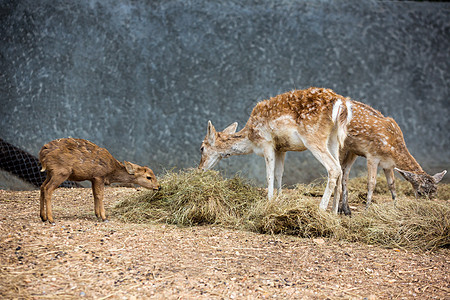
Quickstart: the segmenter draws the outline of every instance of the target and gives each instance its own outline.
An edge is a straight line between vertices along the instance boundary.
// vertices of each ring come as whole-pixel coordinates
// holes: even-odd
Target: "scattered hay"
[[[279,196],[269,201],[265,198],[261,201],[254,204],[247,214],[247,220],[243,221],[247,224],[246,229],[261,233],[278,234],[289,234],[307,238],[318,237],[333,237],[333,228],[338,225],[339,219],[333,214],[318,209],[319,199],[305,196],[302,194],[306,191],[298,189],[291,191],[286,191],[285,195]]]
[[[28,272],[16,272],[12,270],[6,266],[2,266],[0,269],[0,297],[4,299],[18,299],[17,294],[23,296],[19,299],[31,299],[31,295],[27,289],[27,284],[26,286]]]
[[[450,246],[450,207],[447,202],[438,201],[407,199],[401,199],[396,206],[391,202],[371,205],[367,211],[358,214],[352,218],[342,218],[342,224],[345,231],[336,234],[349,241],[359,241],[370,244],[376,244],[390,248],[410,248],[432,250],[441,247],[446,247]]]
[[[298,185],[292,190],[284,190],[284,194],[268,202],[264,189],[258,188],[238,176],[226,180],[216,171],[187,170],[176,173],[169,172],[160,180],[163,190],[156,192],[142,192],[134,197],[124,199],[113,208],[114,214],[124,222],[146,223],[151,222],[163,222],[187,226],[203,224],[215,224],[232,228],[270,234],[288,234],[303,237],[324,237],[361,242],[389,247],[430,250],[450,246],[450,204],[445,201],[416,200],[402,197],[395,207],[392,201],[372,205],[367,211],[353,213],[352,218],[318,210],[319,198],[310,196],[322,196],[324,184]],[[366,179],[352,179],[352,193],[366,193]],[[389,192],[387,188],[383,191],[383,183],[377,192]],[[402,194],[404,187],[399,187]]]
[[[367,191],[368,177],[366,176],[349,179],[348,184],[349,202],[355,204],[366,203],[367,197]],[[395,179],[395,188],[397,197],[403,197],[401,196],[411,197],[415,197],[414,191],[411,184],[404,180]],[[383,195],[391,197],[386,178],[384,175],[378,175],[374,191],[374,195]],[[376,203],[377,200],[375,196],[372,202]]]
[[[437,197],[438,199],[443,200],[449,201],[450,199],[450,184],[444,184],[440,183],[438,184]]]

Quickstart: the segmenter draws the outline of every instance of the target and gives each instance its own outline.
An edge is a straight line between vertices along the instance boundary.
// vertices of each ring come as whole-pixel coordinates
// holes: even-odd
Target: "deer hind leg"
[[[91,182],[92,182],[92,187],[94,199],[94,208],[95,214],[97,218],[101,218],[104,222],[106,220],[106,216],[104,206],[103,200],[104,194],[104,183],[102,179],[98,178],[94,178]]]
[[[49,181],[49,176],[47,176],[45,180],[42,184],[40,188],[40,215],[41,219],[43,222],[47,221],[47,214],[45,208],[45,188]]]
[[[366,209],[369,207],[372,200],[373,194],[376,185],[377,167],[378,169],[379,160],[377,159],[368,157],[367,159],[368,175],[368,190],[366,204]]]
[[[44,202],[45,202],[46,209],[43,217],[41,209],[41,219],[44,221],[48,220],[48,222],[54,224],[54,220],[52,214],[51,200],[52,194],[55,189],[59,187],[59,185],[65,181],[69,176],[68,174],[60,174],[56,175],[50,174],[46,176],[48,176],[48,182],[46,178],[47,183],[42,185],[41,190],[41,205],[43,201]]]
[[[275,172],[274,170],[276,184],[277,192],[280,195],[282,192],[282,178],[284,170],[284,164],[285,160],[286,152],[277,152],[279,151],[275,152]]]
[[[357,157],[354,153],[348,152],[342,157],[342,168],[343,172],[342,183],[342,197],[341,204],[339,207],[339,211],[340,213],[344,213],[346,215],[351,215],[351,211],[348,204],[348,187],[347,189],[348,180],[351,168],[355,161]]]
[[[339,159],[339,144],[337,134],[338,133],[331,135],[329,140],[328,143],[328,147],[329,151],[339,166],[340,174],[336,182],[336,185],[334,189],[333,208],[333,212],[337,214],[338,212],[339,201],[342,191],[342,170],[340,166]]]
[[[342,177],[342,173],[340,165],[333,155],[329,152],[327,147],[313,146],[308,147],[312,153],[322,164],[326,169],[328,174],[328,178],[326,187],[322,199],[320,203],[319,208],[323,210],[326,210],[333,191],[335,189],[340,177]],[[333,211],[337,214],[337,205],[335,202],[335,207],[333,207]]]
[[[392,168],[386,168],[382,170],[384,171],[388,186],[391,193],[392,198],[394,202],[394,205],[396,205],[396,199],[395,182],[394,169]]]

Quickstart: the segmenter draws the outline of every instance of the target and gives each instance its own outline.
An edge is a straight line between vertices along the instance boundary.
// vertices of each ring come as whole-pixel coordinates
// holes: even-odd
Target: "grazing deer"
[[[104,186],[114,182],[138,184],[143,187],[155,190],[160,189],[156,177],[151,169],[147,167],[143,167],[126,161],[123,164],[114,158],[106,149],[102,148],[87,140],[70,138],[65,138],[52,141],[43,146],[38,156],[42,166],[42,171],[47,171],[47,178],[41,186],[40,203],[40,215],[43,222],[48,221],[54,223],[51,206],[51,196],[53,192],[60,184],[66,180],[80,181],[89,180],[92,182],[92,187],[94,199],[95,215],[105,221],[106,219],[105,211],[103,202]]]
[[[324,166],[328,173],[328,182],[319,207],[325,211],[334,189],[334,196],[333,211],[337,213],[340,194],[342,173],[339,160],[339,148],[345,140],[347,123],[351,120],[351,114],[350,101],[328,89],[316,88],[303,89],[285,93],[259,103],[255,106],[247,123],[241,131],[236,132],[237,123],[232,124],[221,132],[217,132],[211,122],[208,122],[207,133],[201,147],[202,158],[199,165],[199,169],[211,169],[220,159],[234,155],[254,153],[265,158],[268,189],[268,198],[272,199],[274,192],[274,179],[276,179],[278,192],[281,193],[281,184],[286,151],[302,151],[309,149],[313,154]]]
[[[377,169],[379,164],[383,168],[394,203],[396,202],[396,197],[394,181],[394,169],[398,171],[405,179],[411,183],[415,191],[416,197],[421,196],[433,197],[437,189],[436,185],[443,177],[447,171],[442,172],[432,176],[423,171],[419,164],[409,152],[406,146],[401,129],[393,119],[388,117],[384,117],[380,112],[365,104],[356,101],[352,101],[352,109],[353,117],[348,126],[348,135],[343,147],[340,152],[341,163],[343,172],[342,189],[343,196],[339,211],[347,215],[351,214],[348,204],[348,196],[347,183],[351,167],[358,156],[366,157],[368,170],[368,189],[366,207],[370,205],[376,182]]]

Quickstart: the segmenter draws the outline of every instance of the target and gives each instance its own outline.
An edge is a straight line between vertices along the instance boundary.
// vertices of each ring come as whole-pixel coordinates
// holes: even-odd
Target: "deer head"
[[[427,197],[431,199],[435,196],[437,189],[437,183],[441,181],[444,176],[448,171],[445,170],[432,176],[425,173],[423,174],[418,174],[396,168],[394,169],[399,172],[404,178],[412,184],[415,191],[416,197],[423,196]]]
[[[217,132],[211,122],[212,121],[208,121],[207,133],[203,141],[200,149],[202,157],[198,169],[208,170],[212,168],[223,158],[232,155],[232,148],[234,144],[233,140],[233,136],[236,132],[237,127],[239,123],[236,122],[230,125],[221,132]]]
[[[155,175],[151,169],[145,166],[143,167],[133,163],[126,161],[124,161],[124,165],[128,174],[133,176],[131,180],[132,182],[148,189],[159,190],[160,188]]]

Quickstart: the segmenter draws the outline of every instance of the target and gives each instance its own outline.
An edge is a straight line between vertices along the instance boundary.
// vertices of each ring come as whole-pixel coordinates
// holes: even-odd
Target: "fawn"
[[[370,205],[376,182],[377,169],[379,164],[383,168],[392,197],[395,203],[396,199],[394,180],[394,169],[398,171],[405,179],[411,183],[414,189],[416,197],[421,196],[426,196],[432,198],[435,194],[437,189],[436,185],[443,177],[447,171],[445,170],[432,176],[423,171],[423,170],[408,150],[401,130],[397,123],[391,118],[383,116],[380,112],[365,104],[356,101],[352,101],[352,107],[353,117],[348,126],[348,135],[343,147],[340,152],[341,163],[343,172],[342,189],[342,202],[338,210],[347,215],[352,214],[348,205],[348,196],[347,183],[351,167],[358,156],[366,157],[368,170],[368,189],[366,207]]]
[[[334,189],[333,212],[337,213],[341,187],[342,173],[339,158],[339,147],[343,145],[346,136],[347,126],[352,117],[350,100],[335,93],[332,90],[312,87],[305,90],[297,90],[285,93],[258,103],[254,108],[244,128],[236,133],[237,123],[233,123],[221,132],[217,132],[211,122],[208,122],[207,133],[203,141],[201,148],[202,157],[199,165],[200,169],[211,169],[220,159],[235,155],[254,153],[265,158],[269,200],[273,197],[274,189],[274,178],[277,182],[278,193],[281,193],[281,186],[285,155],[287,151],[302,151],[309,149],[313,154],[324,166],[328,173],[327,185],[319,207],[325,211]]]
[[[151,169],[147,167],[143,167],[126,161],[123,164],[117,160],[104,148],[102,148],[89,141],[82,139],[65,138],[52,141],[43,146],[39,153],[39,157],[42,167],[42,171],[47,171],[47,178],[41,186],[40,203],[40,216],[43,222],[47,221],[54,223],[51,206],[51,196],[53,192],[60,184],[66,180],[80,181],[89,180],[92,182],[92,187],[94,199],[95,215],[105,221],[106,219],[105,211],[103,202],[104,186],[114,182],[137,184],[148,189],[158,190],[160,188],[155,175]]]

